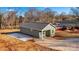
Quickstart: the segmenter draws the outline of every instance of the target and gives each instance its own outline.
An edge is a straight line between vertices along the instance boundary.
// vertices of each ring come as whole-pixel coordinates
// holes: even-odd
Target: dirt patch
[[[79,37],[79,33],[72,33],[64,31],[56,31],[56,32],[55,36],[58,37],[63,37],[67,38],[68,37]]]

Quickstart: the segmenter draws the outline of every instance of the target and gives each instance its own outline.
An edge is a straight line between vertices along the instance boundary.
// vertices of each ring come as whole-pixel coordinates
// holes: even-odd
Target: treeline
[[[36,9],[37,8],[29,8],[29,10],[25,12],[24,16],[19,15],[18,17],[17,13],[19,12],[14,11],[10,11],[3,13],[4,12],[0,12],[0,29],[8,29],[6,28],[10,29],[19,28],[20,25],[25,23],[32,22],[43,22],[50,23],[54,23],[64,20],[74,20],[75,18],[79,19],[79,8],[78,7],[76,8],[71,8],[71,12],[68,14],[67,14],[64,12],[63,12],[60,14],[59,14],[55,11],[53,11],[49,8],[47,8],[41,11]]]

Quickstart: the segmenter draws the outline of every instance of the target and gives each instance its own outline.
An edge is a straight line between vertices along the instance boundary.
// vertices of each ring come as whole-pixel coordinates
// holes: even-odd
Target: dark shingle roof
[[[21,27],[30,29],[37,30],[41,31],[44,27],[45,27],[50,23],[42,23],[36,22],[38,23],[28,23],[21,25]]]
[[[64,20],[58,23],[61,23],[57,26],[62,26],[60,27],[65,26],[78,26],[79,28],[79,20]]]

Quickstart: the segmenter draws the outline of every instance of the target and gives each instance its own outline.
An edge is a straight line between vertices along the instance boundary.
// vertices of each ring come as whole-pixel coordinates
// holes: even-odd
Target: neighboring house
[[[42,23],[36,22],[38,23],[27,23],[20,26],[20,31],[23,33],[31,35],[35,37],[41,38],[42,39],[46,37],[54,36],[55,34],[55,26],[54,26],[50,23],[51,24],[47,23]]]
[[[63,27],[70,28],[74,27],[72,28],[79,27],[79,20],[75,20],[77,19],[73,20],[64,20],[60,22],[56,23],[56,27],[65,28]]]

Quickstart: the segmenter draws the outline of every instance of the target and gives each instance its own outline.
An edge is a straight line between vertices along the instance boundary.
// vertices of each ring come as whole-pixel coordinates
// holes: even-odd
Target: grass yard
[[[33,42],[35,41],[27,41],[25,42],[14,38],[10,37],[5,34],[0,34],[0,51],[57,51],[54,49],[49,49],[51,48],[44,47],[35,43]]]
[[[0,33],[4,33],[15,32],[19,32],[21,30],[19,29],[0,29]]]

